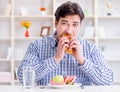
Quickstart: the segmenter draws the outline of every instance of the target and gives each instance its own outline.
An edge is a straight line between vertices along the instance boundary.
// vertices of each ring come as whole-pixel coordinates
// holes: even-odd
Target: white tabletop
[[[84,89],[79,88],[81,87],[77,88],[79,87],[75,88],[55,88],[57,89],[53,88],[48,88],[48,87],[44,89],[42,89],[38,86],[34,87],[30,89],[26,89],[22,86],[2,86],[1,84],[0,89],[1,91],[4,92],[120,92],[120,85],[108,86],[85,86]]]

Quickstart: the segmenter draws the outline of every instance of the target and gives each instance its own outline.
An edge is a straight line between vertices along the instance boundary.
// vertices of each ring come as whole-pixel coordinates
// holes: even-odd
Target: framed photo
[[[40,34],[40,36],[46,36],[50,34],[50,26],[42,26]]]
[[[23,15],[23,16],[28,14],[28,12],[27,7],[23,6],[21,6],[20,10],[20,14]]]

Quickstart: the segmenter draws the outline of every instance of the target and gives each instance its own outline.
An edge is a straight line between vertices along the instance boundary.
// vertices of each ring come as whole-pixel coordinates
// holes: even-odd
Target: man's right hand
[[[59,40],[56,54],[55,54],[54,58],[56,62],[56,63],[60,63],[60,61],[64,58],[65,52],[65,48],[68,47],[69,47],[69,39],[66,37],[61,37]]]

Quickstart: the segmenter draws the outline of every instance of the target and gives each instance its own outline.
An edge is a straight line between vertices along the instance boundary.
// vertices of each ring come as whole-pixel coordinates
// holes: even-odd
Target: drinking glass
[[[24,66],[23,69],[23,84],[25,88],[32,88],[34,86],[35,80],[35,72],[34,67]]]

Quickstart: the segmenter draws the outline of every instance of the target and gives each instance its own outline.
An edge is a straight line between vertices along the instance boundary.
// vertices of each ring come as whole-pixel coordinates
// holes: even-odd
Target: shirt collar
[[[53,36],[51,40],[51,46],[53,47],[57,47],[58,43],[55,37]]]

